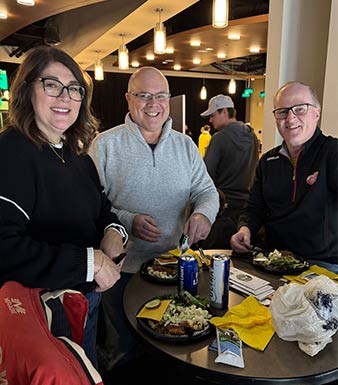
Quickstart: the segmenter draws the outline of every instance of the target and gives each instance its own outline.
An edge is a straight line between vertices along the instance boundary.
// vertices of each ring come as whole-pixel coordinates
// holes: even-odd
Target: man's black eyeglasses
[[[301,116],[305,115],[308,111],[309,106],[316,107],[316,106],[310,103],[301,103],[303,104],[298,104],[290,107],[284,108],[279,108],[272,111],[276,119],[279,120],[286,119],[290,110],[291,110],[293,114],[297,116]]]

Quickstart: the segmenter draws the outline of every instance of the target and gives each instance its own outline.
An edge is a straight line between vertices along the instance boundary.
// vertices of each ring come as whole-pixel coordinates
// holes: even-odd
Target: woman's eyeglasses
[[[71,84],[67,86],[58,80],[50,78],[37,78],[38,81],[42,82],[43,87],[44,91],[48,96],[55,97],[60,97],[65,89],[67,90],[70,99],[78,102],[82,101],[85,95],[85,88],[79,85],[75,84]]]

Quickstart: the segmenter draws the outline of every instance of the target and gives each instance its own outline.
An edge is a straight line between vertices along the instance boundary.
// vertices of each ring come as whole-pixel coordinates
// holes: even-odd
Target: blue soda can
[[[198,267],[198,263],[196,259],[193,255],[188,254],[184,254],[179,258],[178,273],[179,273],[178,290],[179,292],[183,290],[188,291],[190,294],[195,295],[197,294],[198,280],[198,275],[199,271]]]
[[[224,254],[214,254],[211,256],[210,271],[210,289],[209,293],[210,297],[210,305],[215,308],[222,309],[227,309],[228,307],[229,284],[230,262],[230,257]]]

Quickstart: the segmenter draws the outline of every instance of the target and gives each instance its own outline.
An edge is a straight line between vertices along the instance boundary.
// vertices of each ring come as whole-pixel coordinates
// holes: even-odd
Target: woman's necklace
[[[60,159],[63,164],[65,164],[65,161],[63,155],[64,157],[63,150],[63,143],[61,143],[61,147],[58,148],[61,148],[61,155],[55,150],[54,146],[50,143],[48,143],[49,146],[56,156]]]

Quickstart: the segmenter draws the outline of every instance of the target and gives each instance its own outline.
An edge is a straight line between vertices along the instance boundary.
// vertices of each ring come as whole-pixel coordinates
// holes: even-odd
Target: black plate
[[[302,258],[294,255],[294,259],[295,258],[300,262],[304,263],[304,265],[300,267],[296,268],[290,268],[286,266],[284,267],[286,268],[276,268],[272,266],[264,266],[263,262],[256,261],[254,260],[255,256],[259,254],[260,253],[264,254],[266,256],[271,252],[257,248],[255,248],[252,253],[252,261],[253,265],[263,270],[274,274],[285,275],[297,275],[308,269],[310,266],[310,264]]]
[[[150,265],[151,267],[154,262],[154,258],[146,262],[141,265],[140,272],[141,276],[145,279],[151,282],[160,284],[165,285],[174,285],[178,283],[178,276],[174,278],[161,278],[150,275],[147,270]]]
[[[183,343],[183,344],[195,342],[206,339],[215,334],[215,326],[208,322],[207,326],[203,329],[199,331],[195,331],[192,333],[181,335],[171,335],[157,332],[149,326],[148,319],[142,318],[137,318],[138,323],[144,331],[153,337],[157,339],[169,342],[176,343]],[[143,304],[137,313],[138,314],[144,306]],[[152,300],[146,301],[146,303]],[[154,299],[158,297],[152,298]]]

